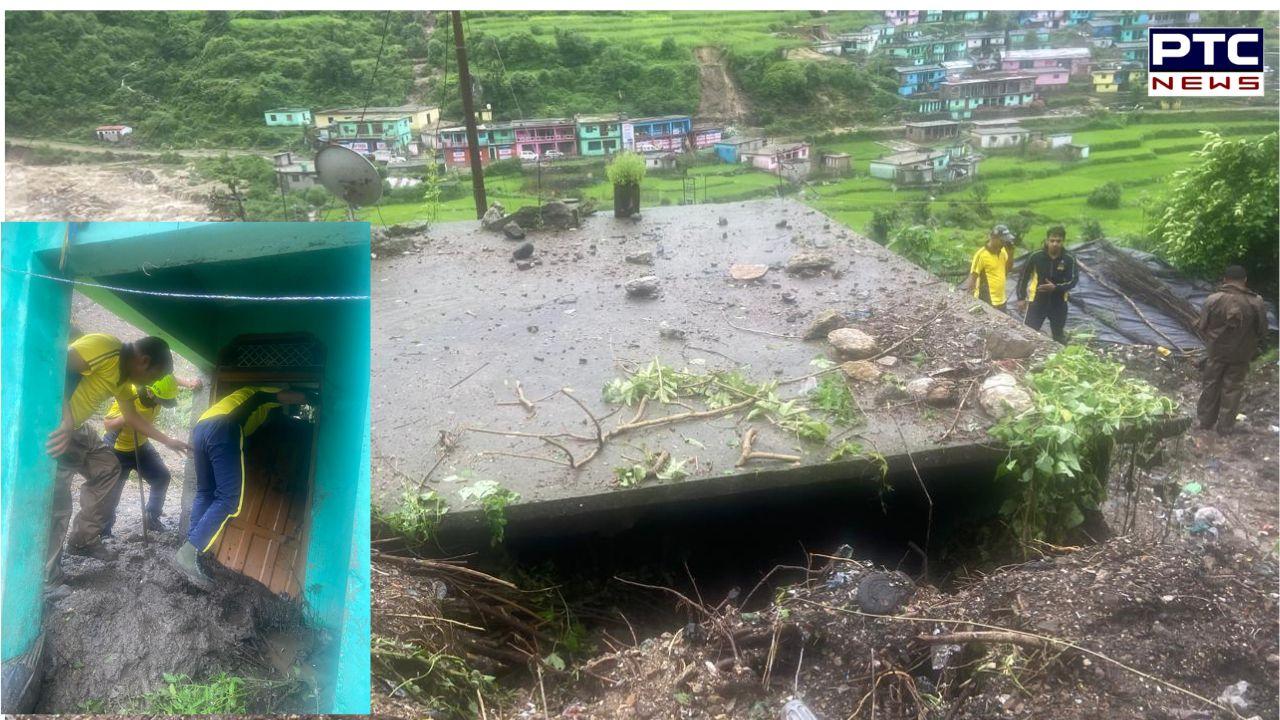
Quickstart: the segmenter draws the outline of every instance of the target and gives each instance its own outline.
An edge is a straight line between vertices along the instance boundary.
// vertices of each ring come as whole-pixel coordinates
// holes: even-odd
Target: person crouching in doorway
[[[126,425],[118,402],[113,400],[104,419],[105,432],[104,443],[112,449],[121,467],[122,476],[126,481],[131,471],[136,471],[141,479],[149,486],[149,497],[146,504],[144,521],[147,531],[162,532],[166,530],[161,520],[165,496],[171,475],[154,446],[145,435],[140,435]],[[132,386],[135,410],[140,416],[153,423],[162,408],[176,406],[179,383],[191,387],[191,382],[179,382],[171,373],[149,386]],[[114,508],[102,531],[103,538],[111,536],[116,517]]]
[[[206,591],[212,589],[212,579],[199,567],[198,556],[211,550],[228,522],[239,515],[244,494],[245,472],[244,442],[284,405],[316,404],[314,394],[290,390],[279,387],[247,386],[228,394],[203,413],[194,428],[192,439],[196,477],[196,492],[190,515],[190,527],[187,538],[174,557],[174,566],[190,583]]]

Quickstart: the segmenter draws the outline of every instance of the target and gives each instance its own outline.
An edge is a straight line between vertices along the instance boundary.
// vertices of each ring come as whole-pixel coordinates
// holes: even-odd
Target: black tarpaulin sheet
[[[1188,314],[1198,314],[1204,301],[1214,290],[1214,285],[1182,276],[1168,264],[1151,254],[1133,249],[1116,247],[1105,241],[1091,241],[1068,249],[1087,271],[1081,270],[1076,288],[1070,292],[1067,330],[1087,329],[1101,341],[1121,344],[1163,346],[1175,351],[1190,351],[1202,349],[1203,345]],[[1010,281],[1008,311],[1017,315],[1015,284],[1021,273],[1028,253],[1015,260],[1015,269]],[[1275,306],[1269,304],[1268,321],[1273,333],[1277,328]],[[1178,300],[1186,302],[1178,312]]]

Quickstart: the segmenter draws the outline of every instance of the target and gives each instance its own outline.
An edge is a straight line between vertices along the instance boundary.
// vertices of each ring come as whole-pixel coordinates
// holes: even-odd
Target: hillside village
[[[1070,134],[1037,133],[1018,126],[1017,117],[1045,112],[1046,101],[1070,92],[1088,92],[1098,104],[1125,102],[1144,86],[1148,27],[1196,25],[1201,19],[1196,11],[1027,11],[1010,14],[1016,28],[988,30],[1000,14],[987,11],[938,11],[884,10],[882,22],[832,36],[823,23],[792,29],[815,37],[810,45],[815,52],[855,64],[888,63],[898,94],[905,100],[902,137],[885,142],[883,156],[855,169],[847,152],[816,153],[812,143],[795,138],[773,138],[689,115],[642,117],[594,114],[590,107],[571,117],[495,121],[491,105],[477,112],[481,164],[512,160],[527,164],[555,163],[578,158],[602,158],[623,150],[643,153],[650,170],[674,169],[677,155],[702,152],[729,164],[742,164],[798,182],[820,171],[833,177],[855,173],[892,181],[898,187],[969,181],[978,175],[983,150],[1014,149],[1031,144],[1069,159],[1088,158],[1089,146],[1073,143]],[[469,166],[466,130],[457,118],[445,118],[439,105],[407,105],[395,107],[273,108],[262,113],[266,127],[298,127],[314,148],[333,142],[365,154],[383,165],[417,167],[434,162],[446,170],[465,170]],[[314,164],[293,151],[275,155],[276,182],[286,193],[317,186]],[[114,142],[129,138],[130,127],[111,124],[97,129],[98,140]],[[1164,100],[1157,107],[1176,110],[1180,102]]]

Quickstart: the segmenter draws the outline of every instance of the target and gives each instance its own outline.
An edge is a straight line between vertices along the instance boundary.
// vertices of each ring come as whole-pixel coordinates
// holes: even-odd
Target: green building
[[[580,155],[587,156],[602,156],[612,154],[622,150],[622,137],[621,122],[619,116],[578,116],[575,120]]]
[[[312,111],[305,108],[276,108],[264,112],[264,118],[267,126],[301,126],[306,127],[312,124]]]

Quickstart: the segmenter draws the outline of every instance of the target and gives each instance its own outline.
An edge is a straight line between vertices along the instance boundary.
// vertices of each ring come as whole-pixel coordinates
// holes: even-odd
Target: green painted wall
[[[218,351],[238,335],[253,333],[310,332],[327,347],[327,357],[319,421],[307,565],[302,594],[309,614],[336,636],[340,651],[321,675],[333,679],[321,700],[323,712],[367,713],[369,709],[368,643],[369,431],[369,304],[367,300],[261,302],[146,296],[85,287],[84,292],[146,331],[166,337],[179,352],[205,370],[212,368]],[[180,293],[261,296],[369,295],[369,225],[365,223],[217,223],[213,224],[91,223],[74,225],[67,270],[77,278],[110,286]],[[40,626],[41,567],[51,499],[53,462],[43,457],[43,437],[56,424],[69,319],[70,287],[9,272],[4,277],[4,474],[0,477],[6,513],[22,511],[23,522],[4,525],[4,658],[26,651]],[[47,257],[56,262],[66,225],[34,223],[4,225],[4,266],[49,272]],[[363,663],[352,655],[352,647],[363,647]]]

